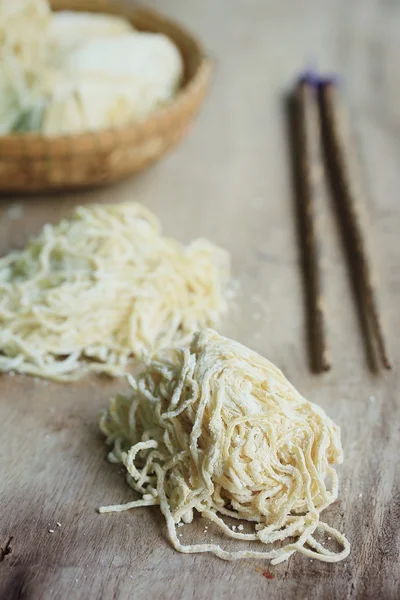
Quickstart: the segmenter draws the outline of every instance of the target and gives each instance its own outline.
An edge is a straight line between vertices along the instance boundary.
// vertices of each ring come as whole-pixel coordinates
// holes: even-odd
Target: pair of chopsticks
[[[303,262],[308,302],[308,325],[313,368],[317,372],[329,370],[331,366],[331,358],[327,340],[326,313],[321,270],[321,233],[318,226],[318,202],[324,182],[323,157],[326,161],[336,202],[336,206],[351,268],[360,310],[363,314],[364,330],[369,350],[372,349],[374,366],[378,356],[384,368],[391,369],[391,364],[386,346],[382,322],[378,306],[371,262],[366,243],[366,232],[363,224],[361,194],[356,185],[357,179],[353,170],[343,108],[340,96],[340,85],[336,79],[324,79],[311,72],[306,72],[297,82],[292,100],[292,121],[296,150],[295,154],[299,200],[298,208],[303,256]]]

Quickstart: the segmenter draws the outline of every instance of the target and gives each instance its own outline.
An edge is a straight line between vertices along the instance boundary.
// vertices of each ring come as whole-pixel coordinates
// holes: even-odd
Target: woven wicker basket
[[[180,26],[154,11],[132,5],[128,0],[51,0],[53,10],[67,9],[123,15],[131,21],[137,29],[164,33],[172,39],[180,50],[184,61],[185,73],[183,85],[176,98],[167,106],[156,111],[145,120],[122,128],[52,138],[36,134],[17,134],[0,137],[0,192],[31,192],[70,189],[112,182],[143,169],[158,159],[179,141],[187,131],[204,98],[210,78],[210,63],[198,41]]]

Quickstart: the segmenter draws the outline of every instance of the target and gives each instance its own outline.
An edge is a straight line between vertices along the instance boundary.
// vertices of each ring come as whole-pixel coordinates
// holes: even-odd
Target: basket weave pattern
[[[167,35],[175,42],[183,57],[185,73],[183,85],[176,98],[168,105],[156,111],[143,121],[120,128],[56,137],[48,137],[38,134],[17,134],[0,137],[0,191],[29,192],[77,188],[115,181],[144,168],[159,158],[182,138],[202,103],[209,83],[211,66],[199,42],[180,26],[154,11],[134,6],[129,1],[91,0],[52,0],[51,5],[54,10],[62,9],[109,13],[121,15],[130,20],[136,28],[147,31],[160,32]]]

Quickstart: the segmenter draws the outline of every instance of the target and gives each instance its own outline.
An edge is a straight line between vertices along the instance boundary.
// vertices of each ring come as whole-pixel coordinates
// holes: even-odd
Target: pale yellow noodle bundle
[[[229,258],[226,252],[205,240],[197,240],[186,246],[162,236],[160,224],[155,216],[140,204],[92,205],[77,208],[71,219],[61,221],[57,226],[46,225],[38,237],[29,242],[24,250],[12,253],[0,260],[0,371],[17,371],[54,379],[66,380],[78,377],[90,370],[115,375],[124,374],[128,358],[153,351],[160,347],[185,344],[198,328],[216,325],[226,306],[224,294],[229,272]]]
[[[176,550],[183,552],[210,552],[226,560],[250,557],[269,558],[275,564],[287,559],[296,551],[326,562],[337,562],[349,555],[350,545],[341,533],[320,521],[320,513],[337,499],[338,479],[333,464],[343,462],[339,428],[330,420],[322,409],[304,399],[273,364],[247,348],[207,328],[194,336],[190,349],[179,349],[157,356],[136,379],[130,378],[133,391],[131,398],[117,396],[101,417],[100,426],[113,448],[109,455],[110,461],[124,464],[128,472],[128,482],[143,498],[127,504],[100,508],[100,512],[120,511],[139,506],[158,505],[166,520],[170,539]],[[264,551],[252,549],[228,551],[213,543],[184,545],[177,536],[176,525],[182,521],[191,522],[195,510],[211,520],[227,535],[241,541],[259,541],[270,546]],[[337,540],[344,548],[339,554],[329,550],[315,537],[318,530]],[[233,531],[224,520],[224,516],[252,523],[252,533]],[[276,541],[281,546],[271,548]]]

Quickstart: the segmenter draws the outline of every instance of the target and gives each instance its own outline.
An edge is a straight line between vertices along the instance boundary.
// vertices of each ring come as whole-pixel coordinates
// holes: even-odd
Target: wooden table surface
[[[177,18],[201,36],[216,62],[212,92],[193,130],[179,148],[146,174],[106,189],[51,197],[0,199],[0,254],[20,246],[46,222],[55,222],[81,202],[132,200],[143,202],[161,218],[166,232],[184,241],[203,235],[231,250],[234,276],[242,283],[237,308],[225,322],[223,331],[275,361],[305,396],[322,405],[342,428],[346,462],[340,468],[340,500],[325,513],[326,522],[346,533],[352,545],[351,557],[336,565],[296,556],[274,568],[258,561],[226,562],[209,555],[181,555],[170,547],[159,510],[145,508],[117,515],[98,515],[98,505],[128,501],[132,496],[119,469],[105,462],[105,448],[97,427],[97,413],[125,383],[92,378],[73,385],[59,385],[25,377],[0,376],[0,546],[12,534],[12,552],[0,565],[0,599],[28,599],[240,599],[244,598],[299,599],[399,599],[400,492],[399,487],[399,412],[400,198],[400,2],[395,0],[226,0],[214,1],[160,0],[150,3]],[[333,371],[319,377],[309,372],[305,341],[303,294],[297,243],[283,97],[295,73],[314,58],[322,69],[341,73],[345,77],[347,98],[368,192],[367,208],[376,249],[381,295],[395,369],[376,376],[369,371],[336,225],[329,200],[321,207],[324,236],[323,258]],[[262,568],[267,568],[273,579],[262,576]],[[200,523],[196,535],[205,536]]]

